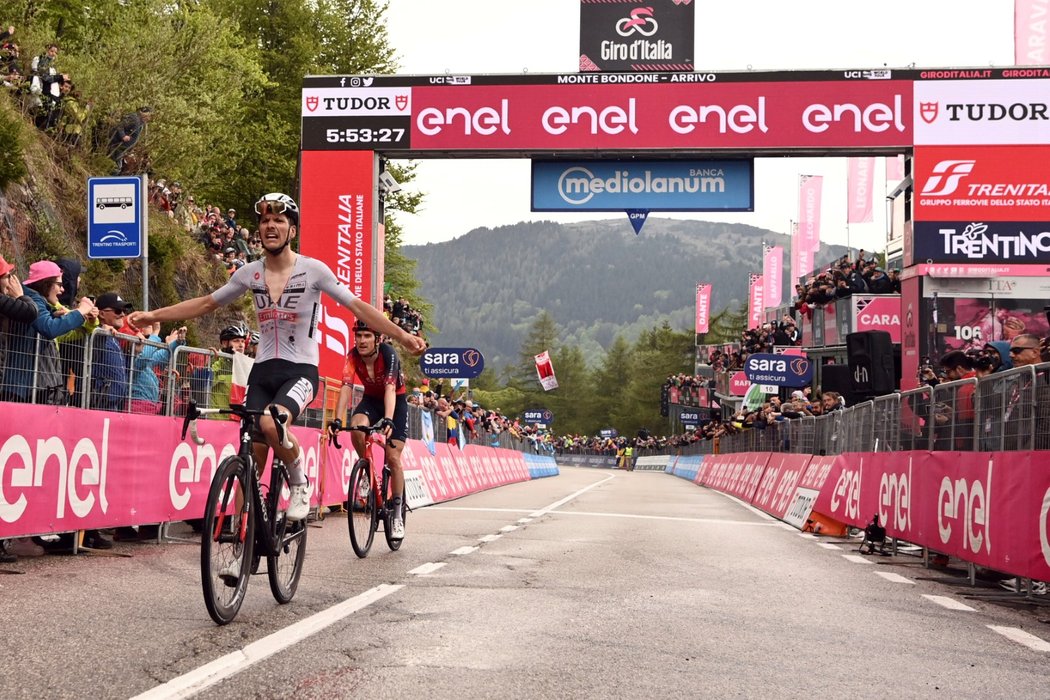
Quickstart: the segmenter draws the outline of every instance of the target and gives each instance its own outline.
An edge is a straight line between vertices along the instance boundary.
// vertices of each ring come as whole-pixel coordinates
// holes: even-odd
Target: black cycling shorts
[[[393,419],[394,427],[390,439],[405,442],[408,438],[407,420],[408,416],[408,406],[406,394],[396,395],[395,407]],[[355,407],[352,416],[360,414],[368,417],[369,425],[373,425],[385,416],[385,410],[384,399],[365,395]]]
[[[295,421],[313,400],[317,393],[319,382],[317,366],[304,363],[293,363],[285,360],[273,359],[261,363],[257,362],[253,366],[248,379],[249,383],[245,403],[248,410],[264,410],[271,404],[276,404],[287,409],[291,415],[289,425]],[[252,439],[256,442],[265,442],[256,419]]]

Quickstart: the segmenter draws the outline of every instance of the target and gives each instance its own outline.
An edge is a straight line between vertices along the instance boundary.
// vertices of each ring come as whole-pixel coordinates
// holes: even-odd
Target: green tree
[[[592,422],[582,431],[587,434],[595,434],[598,430],[610,426],[610,418],[622,403],[626,395],[632,364],[631,348],[623,336],[618,334],[609,348],[600,366],[593,371],[591,387],[592,405],[589,417]]]
[[[739,342],[742,333],[746,328],[748,320],[746,308],[735,308],[728,306],[710,317],[709,332],[701,336],[700,340],[701,344],[713,345],[722,343]]]
[[[519,354],[519,361],[510,377],[509,384],[523,393],[526,408],[530,407],[530,403],[534,403],[538,406],[546,402],[545,394],[538,380],[536,372],[535,356],[546,350],[550,352],[552,357],[556,354],[559,329],[552,316],[545,309],[537,315],[531,324],[527,335],[522,344]],[[555,364],[556,377],[559,369]]]
[[[562,346],[551,357],[558,383],[558,388],[545,394],[540,400],[544,402],[543,407],[550,409],[554,413],[556,429],[558,433],[575,433],[585,431],[588,423],[594,421],[588,415],[589,398],[593,395],[593,389],[582,350],[575,346]]]

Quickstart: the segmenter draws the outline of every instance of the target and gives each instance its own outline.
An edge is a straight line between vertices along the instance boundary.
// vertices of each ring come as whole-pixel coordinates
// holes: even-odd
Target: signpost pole
[[[149,311],[149,282],[148,251],[148,175],[144,173],[140,175],[141,184],[140,187],[140,210],[142,237],[142,247],[141,251],[143,292],[142,295],[142,311]]]

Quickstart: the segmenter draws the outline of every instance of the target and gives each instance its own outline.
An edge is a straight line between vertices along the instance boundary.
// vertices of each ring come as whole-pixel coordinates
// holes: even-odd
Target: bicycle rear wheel
[[[366,557],[371,547],[376,529],[376,506],[375,495],[371,487],[371,465],[367,459],[359,459],[352,470],[346,506],[348,513],[348,525],[351,544],[356,555],[360,558]]]
[[[392,511],[392,506],[389,505],[392,501],[388,501],[388,507],[391,509],[388,515],[384,528],[385,539],[391,551],[398,551],[404,539],[398,539],[392,538],[390,525],[394,515]],[[402,521],[407,524],[407,506],[404,488],[401,495]]]
[[[249,477],[245,463],[239,456],[229,456],[221,462],[212,481],[205,507],[202,532],[201,561],[202,587],[206,606],[211,617],[219,625],[226,625],[235,618],[244,599],[249,579],[254,541],[255,511],[250,506]]]
[[[267,501],[267,507],[274,533],[278,544],[276,554],[267,555],[267,573],[272,594],[279,604],[288,603],[295,594],[300,578],[306,551],[307,525],[306,519],[298,521],[287,521],[285,512],[278,510],[279,498],[285,484],[285,473],[279,469],[273,476]]]

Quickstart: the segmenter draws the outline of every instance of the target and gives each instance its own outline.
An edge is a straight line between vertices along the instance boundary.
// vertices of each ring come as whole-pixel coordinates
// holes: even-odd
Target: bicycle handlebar
[[[338,449],[342,449],[341,445],[338,440],[338,433],[344,431],[354,431],[361,432],[367,435],[374,433],[381,433],[383,429],[380,425],[387,419],[380,419],[377,423],[371,426],[346,426],[329,424],[328,429],[331,435],[334,446]]]
[[[194,401],[189,401],[182,429],[182,439],[185,440],[188,429],[194,444],[203,445],[206,441],[198,435],[197,420],[201,415],[218,414],[236,415],[242,419],[251,416],[261,416],[266,415],[267,411],[246,409],[242,404],[231,404],[228,409],[212,408],[199,408]],[[278,411],[276,406],[271,404],[268,408],[268,413],[274,420],[278,435],[279,444],[286,449],[290,449],[294,446],[288,436],[288,432],[285,425],[289,416]]]

